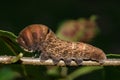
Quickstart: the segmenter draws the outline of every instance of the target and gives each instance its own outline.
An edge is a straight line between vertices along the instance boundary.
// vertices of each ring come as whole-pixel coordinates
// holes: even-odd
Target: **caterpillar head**
[[[47,26],[40,24],[32,24],[34,25],[30,25],[25,28],[20,32],[18,37],[17,40],[18,44],[26,51],[33,52],[37,50],[38,50],[40,43],[42,43],[42,40],[43,42],[49,32],[49,30]]]

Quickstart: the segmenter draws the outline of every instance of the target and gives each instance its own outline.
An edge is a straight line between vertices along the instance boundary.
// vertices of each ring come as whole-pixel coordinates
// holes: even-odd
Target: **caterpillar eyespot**
[[[37,51],[41,51],[40,58],[40,60],[44,62],[45,61],[49,59],[52,59],[54,63],[54,64],[58,64],[60,60],[63,60],[64,61],[66,65],[70,65],[72,60],[76,62],[79,65],[81,65],[82,61],[85,60],[92,60],[96,61],[100,63],[104,63],[105,59],[106,61],[106,56],[104,52],[100,49],[91,45],[81,42],[71,42],[62,40],[56,37],[54,33],[46,26],[41,24],[32,24],[34,25],[30,25],[21,31],[17,39],[17,41],[23,49],[29,51],[33,52]]]
[[[43,25],[39,25],[35,24],[33,25],[29,25],[31,26],[27,27],[21,31],[17,39],[17,41],[25,51],[33,52],[37,50],[38,50],[39,46],[40,43],[44,41],[44,39],[46,36],[49,30],[47,27],[48,26]]]

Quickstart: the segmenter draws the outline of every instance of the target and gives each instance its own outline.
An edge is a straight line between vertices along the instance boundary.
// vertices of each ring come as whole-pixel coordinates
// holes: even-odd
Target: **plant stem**
[[[17,63],[19,64],[32,65],[50,65],[48,66],[54,65],[53,61],[51,60],[50,59],[45,61],[46,62],[41,62],[39,58],[25,57],[21,57],[23,58],[20,58],[21,63]],[[81,65],[86,66],[120,66],[120,59],[108,59],[102,64],[101,64],[95,61],[83,61]],[[3,64],[14,64],[10,61],[16,57],[17,56],[0,56],[0,63]],[[61,61],[56,65],[61,66],[66,66],[63,61]],[[79,66],[73,61],[72,61],[70,66]]]

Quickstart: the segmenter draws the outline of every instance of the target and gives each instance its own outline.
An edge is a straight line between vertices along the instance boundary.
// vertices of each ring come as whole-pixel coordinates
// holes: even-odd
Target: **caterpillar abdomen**
[[[78,65],[81,65],[82,61],[85,60],[91,60],[96,61],[100,63],[104,63],[104,61],[106,58],[105,53],[100,49],[95,47],[88,44],[87,44],[80,42],[74,43],[73,41],[72,43],[70,42],[64,41],[64,42],[60,40],[59,39],[57,43],[55,42],[51,42],[51,44],[50,44],[44,48],[44,50],[41,55],[41,60],[46,60],[50,58],[52,59],[55,64],[59,63],[60,60],[63,60],[64,61],[66,65],[70,65],[71,63],[71,61],[75,61]]]
[[[88,44],[80,42],[70,42],[62,40],[56,37],[54,33],[46,26],[38,24],[33,24],[35,25],[31,25],[22,30],[19,35],[17,39],[17,41],[23,49],[26,49],[24,50],[35,52],[33,51],[38,51],[42,52],[40,56],[41,61],[44,61],[50,58],[53,60],[54,64],[56,64],[61,60],[62,60],[67,64],[65,65],[70,65],[70,64],[72,60],[76,62],[79,66],[81,64],[83,60],[92,60],[96,61],[100,63],[104,63],[104,61],[106,58],[106,56],[104,52],[100,49]]]

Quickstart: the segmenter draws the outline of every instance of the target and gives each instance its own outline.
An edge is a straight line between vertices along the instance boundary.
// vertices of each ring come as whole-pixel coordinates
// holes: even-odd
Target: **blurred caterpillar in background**
[[[73,20],[73,19],[62,21],[64,22],[60,23],[58,28],[56,32],[57,37],[58,37],[63,40],[70,41],[78,42],[78,41],[87,43],[92,41],[100,32],[100,30],[98,25],[96,21],[97,17],[96,15],[92,15],[92,16],[89,17],[91,18],[81,18]]]
[[[100,63],[104,63],[105,59],[106,61],[106,56],[104,52],[100,49],[88,44],[81,42],[71,42],[59,39],[52,31],[52,30],[47,27],[47,26],[40,24],[32,24],[34,25],[30,25],[21,31],[17,39],[17,41],[23,49],[31,52],[39,51],[41,52],[40,56],[40,60],[44,62],[45,61],[49,59],[52,59],[54,63],[55,64],[59,63],[60,60],[63,60],[64,61],[66,65],[70,65],[72,60],[76,62],[79,65],[81,65],[82,61],[85,60],[92,60],[96,61]]]

